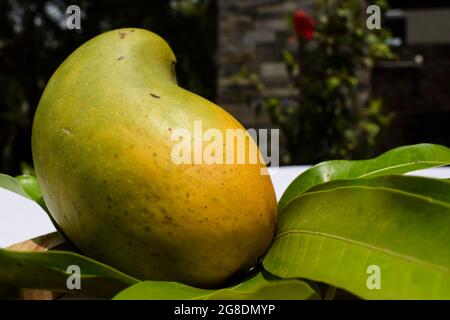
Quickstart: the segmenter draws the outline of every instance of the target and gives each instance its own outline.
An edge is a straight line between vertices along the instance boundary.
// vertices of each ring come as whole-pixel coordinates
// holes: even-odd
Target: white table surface
[[[0,247],[5,247],[15,243],[55,231],[55,229],[47,215],[37,204],[32,201],[7,190],[0,188]],[[294,179],[302,172],[308,168],[308,166],[291,166],[289,167],[281,167],[274,170],[270,169],[271,176],[278,199],[293,179]],[[450,178],[450,168],[436,168],[417,171],[410,175],[416,175],[439,178]]]

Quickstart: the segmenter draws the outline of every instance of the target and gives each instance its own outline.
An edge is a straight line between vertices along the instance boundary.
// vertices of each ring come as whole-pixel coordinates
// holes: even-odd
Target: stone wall
[[[265,87],[264,96],[285,99],[291,99],[295,97],[296,91],[290,86],[287,72],[282,57],[281,49],[286,45],[287,38],[292,34],[289,20],[296,9],[300,7],[307,9],[309,1],[301,0],[302,6],[298,5],[296,0],[219,0],[218,29],[218,49],[217,56],[218,64],[217,97],[218,103],[231,113],[247,127],[257,128],[270,126],[269,118],[263,113],[257,117],[254,111],[247,102],[251,101],[258,95],[253,85],[244,86],[236,84],[238,74],[245,68],[250,72],[256,73]]]
[[[259,117],[249,106],[259,95],[253,86],[236,85],[236,77],[244,67],[258,75],[264,85],[264,96],[279,98],[283,101],[296,98],[296,90],[290,84],[281,53],[292,33],[289,21],[295,10],[300,8],[310,12],[314,0],[219,0],[218,25],[218,44],[217,61],[218,65],[217,88],[217,101],[248,128],[266,128],[271,127],[268,117],[263,112]],[[450,137],[447,124],[450,118],[450,92],[447,87],[450,74],[449,54],[450,50],[450,43],[441,44],[415,45],[406,43],[397,51],[398,60],[375,68],[371,83],[366,76],[359,78],[364,83],[370,84],[370,88],[360,87],[361,99],[370,91],[377,97],[381,98],[386,111],[392,112],[396,115],[393,125],[385,132],[381,132],[378,153],[396,145],[417,143],[425,141],[450,145]],[[418,67],[414,62],[416,56],[422,57],[423,63]]]

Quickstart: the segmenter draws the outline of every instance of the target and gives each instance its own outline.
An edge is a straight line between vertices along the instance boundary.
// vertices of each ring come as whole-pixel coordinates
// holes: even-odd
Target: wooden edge
[[[6,248],[7,250],[18,251],[29,251],[40,252],[49,250],[57,247],[65,243],[65,239],[57,232],[54,232],[49,234],[28,240],[12,245]]]
[[[49,290],[37,289],[19,289],[19,300],[55,300],[60,298],[65,295],[62,293],[54,292]]]

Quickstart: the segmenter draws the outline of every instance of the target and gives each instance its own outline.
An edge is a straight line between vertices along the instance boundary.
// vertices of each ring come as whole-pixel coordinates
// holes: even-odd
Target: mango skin
[[[260,174],[261,164],[217,165],[175,165],[170,158],[174,143],[171,139],[171,131],[177,128],[193,128],[194,121],[203,120],[203,130],[216,127],[225,134],[225,129],[243,128],[234,118],[215,104],[177,86],[174,70],[175,56],[166,42],[154,33],[136,27],[106,32],[85,43],[69,56],[57,70],[48,83],[39,104],[33,124],[32,147],[35,168],[45,201],[52,215],[65,234],[83,253],[140,279],[177,281],[200,287],[217,287],[236,273],[247,270],[265,253],[272,241],[276,222],[276,199],[270,177]]]

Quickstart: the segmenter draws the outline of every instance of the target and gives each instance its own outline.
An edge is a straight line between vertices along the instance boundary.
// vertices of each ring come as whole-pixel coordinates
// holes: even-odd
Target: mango
[[[179,128],[192,129],[195,121],[201,121],[204,129],[214,128],[225,134],[226,129],[243,129],[242,125],[217,105],[178,86],[174,70],[175,56],[168,44],[159,36],[143,29],[125,28],[104,33],[83,44],[60,65],[47,84],[40,101],[34,118],[32,134],[32,149],[35,168],[45,201],[53,218],[68,238],[83,253],[140,279],[177,281],[200,287],[217,287],[255,265],[271,244],[276,222],[276,199],[270,177],[260,173],[265,163],[223,164],[176,164],[172,158],[174,143],[172,132]],[[205,148],[194,144],[193,148]]]

